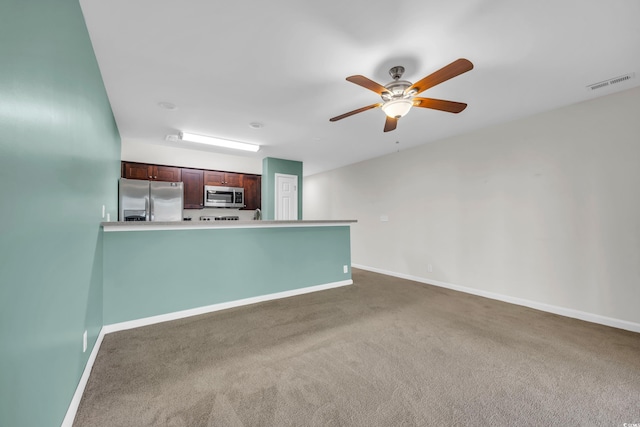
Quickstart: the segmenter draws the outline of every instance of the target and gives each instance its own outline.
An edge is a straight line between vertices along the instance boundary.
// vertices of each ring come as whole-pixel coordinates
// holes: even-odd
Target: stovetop
[[[199,221],[211,221],[230,220],[239,220],[239,216],[201,216]]]

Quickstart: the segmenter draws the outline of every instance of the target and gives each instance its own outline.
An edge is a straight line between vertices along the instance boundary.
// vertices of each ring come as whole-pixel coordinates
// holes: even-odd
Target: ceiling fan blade
[[[379,107],[383,104],[381,103],[375,103],[377,104],[372,104],[368,106],[360,108],[338,116],[331,118],[330,121],[333,122],[337,121],[355,114],[359,113],[375,108]]]
[[[395,130],[397,125],[398,119],[394,117],[392,117],[386,116],[386,119],[384,128],[384,132]]]
[[[346,80],[370,90],[378,94],[378,95],[382,95],[382,93],[389,92],[385,87],[361,75],[356,75],[345,78]]]
[[[417,97],[413,99],[415,107],[427,108],[439,110],[452,113],[459,113],[464,110],[468,104],[457,102],[437,99]]]
[[[416,89],[415,95],[452,78],[462,74],[473,69],[473,64],[466,59],[461,58],[446,66],[415,83],[404,92],[407,93]]]

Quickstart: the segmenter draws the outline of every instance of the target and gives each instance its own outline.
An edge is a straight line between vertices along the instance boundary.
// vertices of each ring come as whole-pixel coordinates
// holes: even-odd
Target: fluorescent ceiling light
[[[199,143],[228,148],[256,152],[260,149],[260,145],[251,144],[235,141],[199,135],[189,133],[185,132],[181,132],[179,135],[181,140],[186,141]]]

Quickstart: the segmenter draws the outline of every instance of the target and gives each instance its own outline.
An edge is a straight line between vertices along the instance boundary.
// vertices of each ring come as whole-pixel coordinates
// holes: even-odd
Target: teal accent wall
[[[275,219],[275,173],[294,175],[299,176],[298,185],[298,220],[303,218],[302,206],[303,194],[303,163],[298,161],[287,160],[267,157],[263,159],[262,192],[262,216],[264,220],[271,220]]]
[[[104,324],[112,324],[230,301],[347,280],[351,280],[351,272],[343,273],[343,265],[351,266],[350,251],[350,226],[323,226],[314,227],[179,230],[175,231],[137,231],[104,233]]]
[[[0,7],[0,261],[0,426],[60,426],[102,324],[102,245],[100,226],[102,204],[114,218],[117,211],[117,180],[119,173],[120,139],[85,25],[78,0],[2,0]],[[82,353],[82,334],[86,328],[89,338],[89,349]]]

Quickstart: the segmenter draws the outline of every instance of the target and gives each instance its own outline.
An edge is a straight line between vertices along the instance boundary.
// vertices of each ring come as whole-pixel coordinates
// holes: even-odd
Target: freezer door
[[[183,214],[183,182],[166,182],[150,181],[150,221],[181,221]]]
[[[121,178],[119,182],[119,208],[118,221],[149,221],[148,211],[149,203],[149,181],[141,180],[137,180]]]

